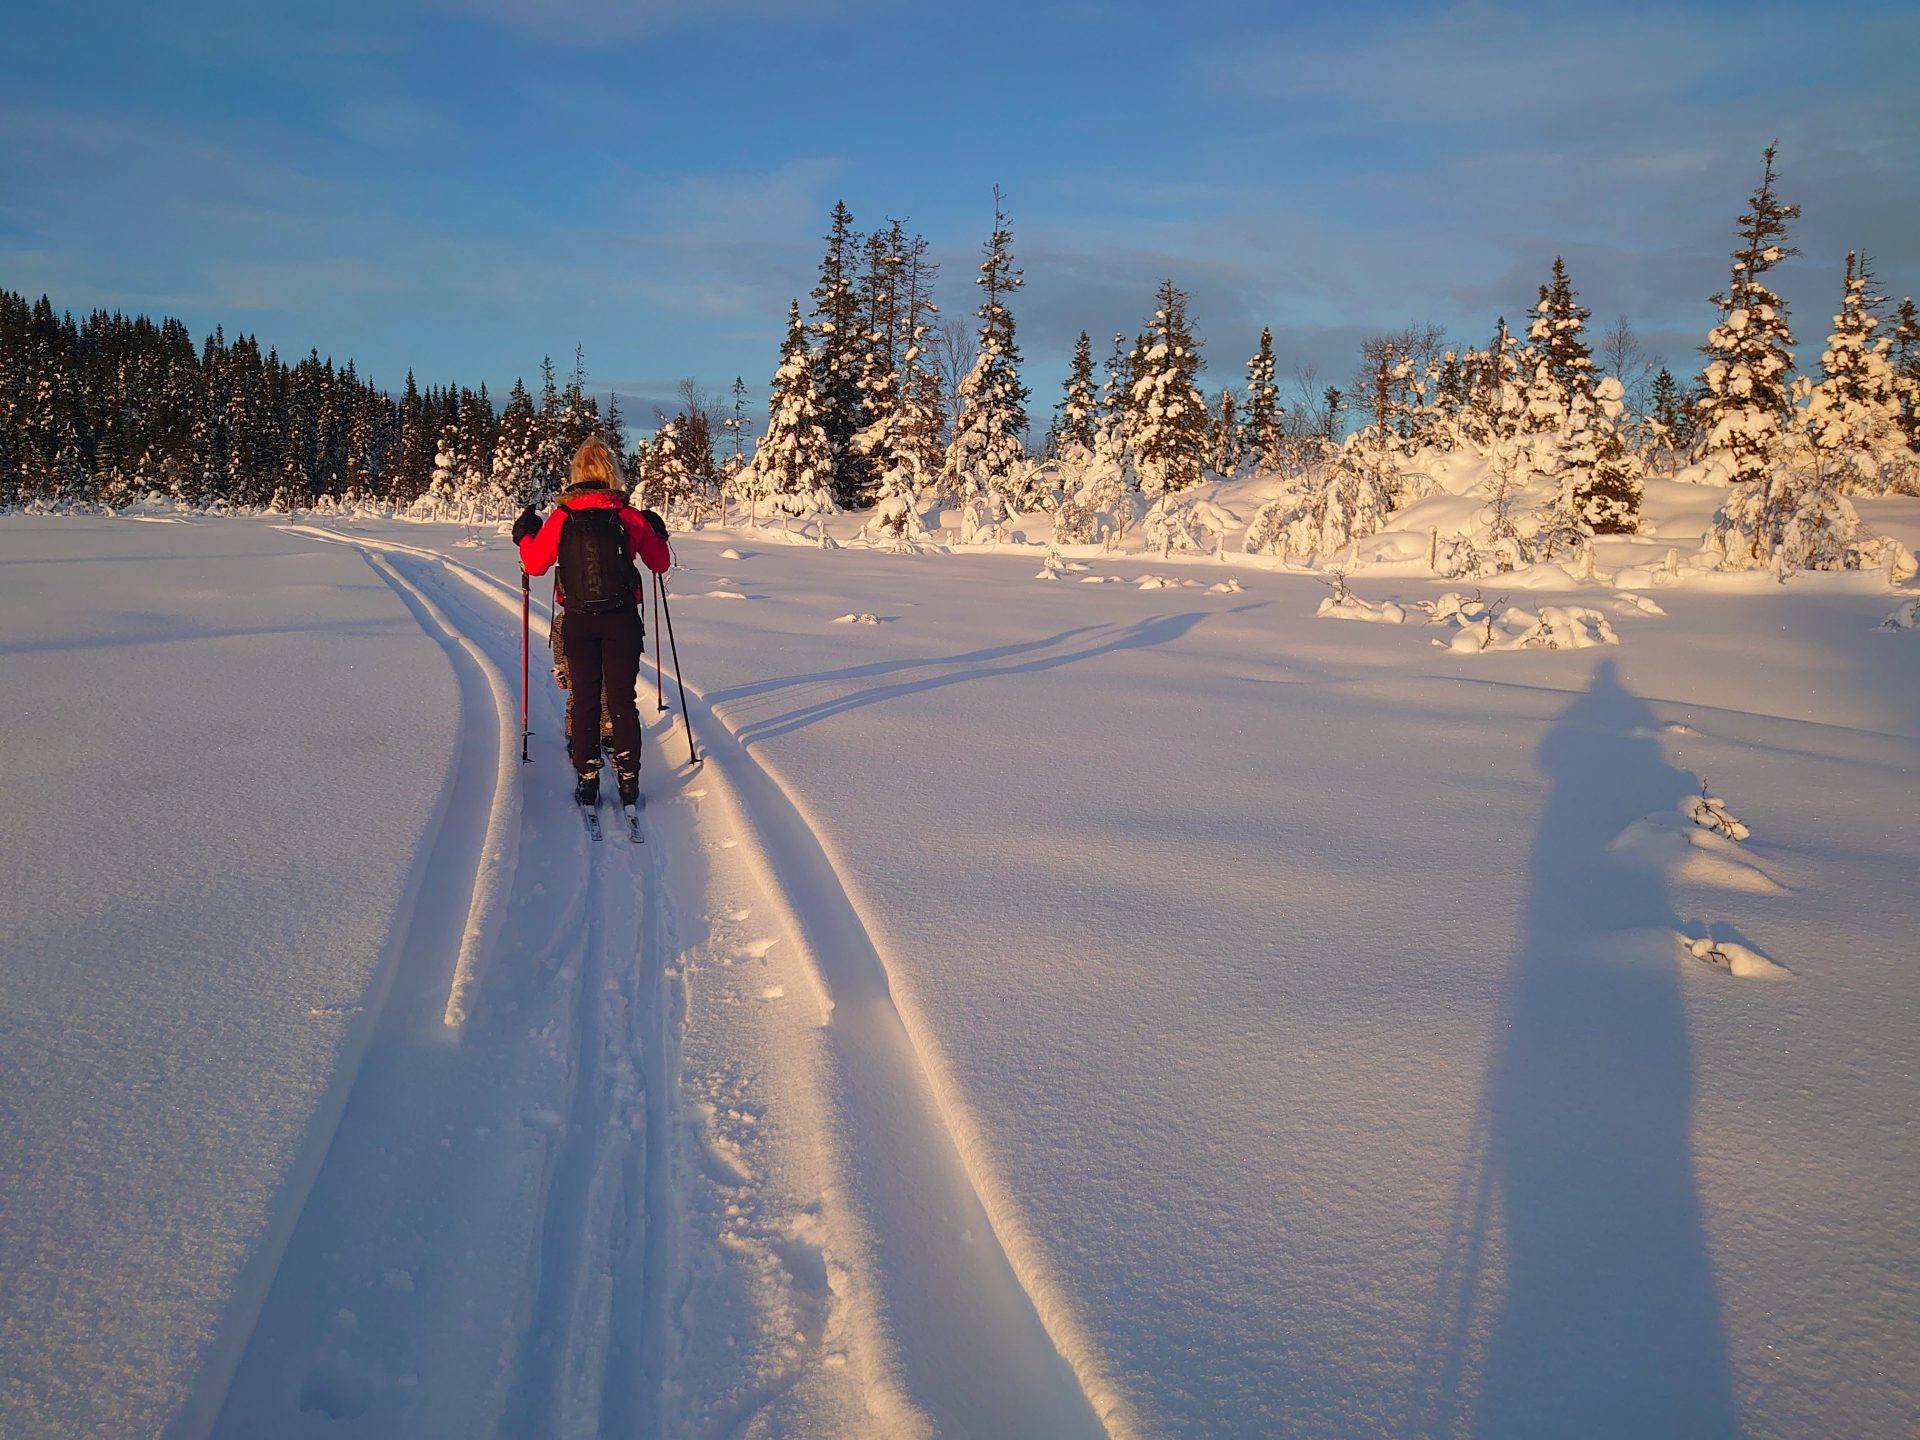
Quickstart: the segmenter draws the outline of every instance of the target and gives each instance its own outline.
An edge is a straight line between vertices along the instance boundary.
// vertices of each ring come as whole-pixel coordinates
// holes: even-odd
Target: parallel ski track
[[[649,1348],[663,1352],[668,1318],[663,1242],[671,1222],[666,1146],[675,1107],[677,1055],[665,1032],[657,916],[649,855],[626,838],[623,826],[607,826],[604,842],[586,845],[586,919],[579,953],[572,1041],[572,1085],[563,1137],[545,1177],[535,1284],[506,1413],[506,1433],[518,1435],[658,1436],[664,1366],[646,1363]],[[490,653],[494,665],[518,662],[518,638],[503,624],[501,612],[464,587],[446,588],[439,577],[452,573],[471,583],[478,575],[439,556],[388,556],[420,590],[437,589],[464,641]],[[509,588],[480,586],[480,595],[495,601]],[[470,971],[455,980],[471,989],[476,979]],[[456,1004],[450,995],[447,1018],[455,1024]]]
[[[489,947],[510,899],[524,823],[515,709],[507,676],[519,663],[520,634],[496,604],[519,596],[436,554],[296,525],[285,530],[355,547],[447,653],[461,684],[463,755],[450,781],[466,810],[461,833],[486,835],[458,875],[435,859],[437,915],[416,920],[398,947],[405,957],[347,1098],[286,1249],[272,1257],[252,1340],[237,1345],[234,1371],[213,1380],[229,1397],[183,1435],[217,1423],[222,1435],[335,1433],[365,1435],[415,1434],[348,1382],[296,1380],[313,1356],[329,1350],[331,1276],[355,1276],[395,1215],[382,1204],[441,1209],[458,1224],[461,1196],[434,1192],[445,1176],[426,1166],[392,1179],[388,1156],[447,1126],[466,1106],[447,1093],[444,1066],[417,1110],[393,1102],[435,1069],[436,1037],[460,1038],[474,1003],[487,1003]],[[579,841],[585,875],[578,893],[554,897],[552,953],[515,956],[516,968],[542,962],[571,977],[566,1114],[538,1181],[532,1252],[487,1258],[524,1276],[508,1367],[490,1427],[503,1436],[658,1436],[669,1346],[667,1235],[671,1218],[667,1139],[677,1121],[677,1047],[666,1023],[659,910],[642,899],[658,880],[645,848],[631,844],[620,825],[601,846]],[[548,828],[571,802],[549,764],[554,804],[540,807]],[[491,752],[492,793],[476,790],[477,745]],[[547,694],[541,723],[558,731],[559,705]],[[460,886],[471,883],[465,905],[450,911]],[[381,1180],[365,1194],[359,1180],[377,1170]]]
[[[705,771],[778,908],[809,955],[832,1005],[839,1081],[861,1156],[858,1207],[875,1238],[876,1264],[894,1255],[898,1290],[887,1307],[911,1393],[943,1434],[1131,1437],[1138,1422],[1050,1276],[1012,1198],[994,1173],[984,1141],[940,1063],[926,1026],[899,1005],[880,956],[826,845],[789,791],[725,726],[693,685],[687,685],[691,721],[698,724],[709,764]],[[664,1180],[666,1138],[680,1119],[659,965],[660,949],[639,965],[651,978],[646,1041],[646,1137],[638,1163],[644,1204],[632,1221],[614,1278],[623,1278],[634,1232],[642,1233],[640,1278],[644,1299],[636,1326],[631,1293],[610,1300],[607,1323],[640,1340],[639,1399],[601,1389],[601,1420],[641,1421],[636,1433],[656,1433],[670,1350],[667,1296],[670,1186]],[[296,532],[425,561],[518,620],[521,597],[515,586],[435,550],[291,525]],[[519,641],[497,625],[479,625],[499,655]],[[666,905],[649,905],[647,932],[658,936]],[[654,1429],[633,1410],[649,1410]]]

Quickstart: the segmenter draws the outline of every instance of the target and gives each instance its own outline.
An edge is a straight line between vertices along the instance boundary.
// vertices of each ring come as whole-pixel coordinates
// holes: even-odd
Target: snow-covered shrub
[[[1175,553],[1214,554],[1223,547],[1227,534],[1238,525],[1229,512],[1213,502],[1183,496],[1177,492],[1169,492],[1156,499],[1140,522],[1141,532],[1149,548],[1165,556]]]
[[[1889,615],[1879,628],[1890,630],[1920,630],[1920,599],[1912,599],[1904,602]]]
[[[1688,797],[1682,804],[1682,813],[1695,824],[1714,831],[1732,840],[1742,841],[1750,837],[1751,832],[1749,827],[1730,814],[1724,801],[1711,795],[1703,781],[1701,795]]]
[[[1724,568],[1736,570],[1769,569],[1782,580],[1799,570],[1839,570],[1884,569],[1892,581],[1908,579],[1917,571],[1913,555],[1898,541],[1865,533],[1855,508],[1841,490],[1845,469],[1830,455],[1801,438],[1784,461],[1759,478],[1734,486],[1716,514],[1708,536]]]
[[[1379,531],[1394,507],[1400,477],[1386,455],[1349,445],[1297,492],[1272,500],[1258,510],[1248,528],[1244,546],[1247,553],[1272,555],[1282,559],[1332,558],[1345,545]]]

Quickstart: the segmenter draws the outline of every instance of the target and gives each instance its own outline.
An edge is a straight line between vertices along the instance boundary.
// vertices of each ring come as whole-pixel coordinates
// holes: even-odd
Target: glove
[[[514,522],[511,532],[512,539],[517,544],[538,533],[542,525],[542,519],[532,505],[528,505]]]
[[[648,524],[659,538],[664,541],[668,539],[667,528],[661,516],[650,507],[640,512],[642,517]]]

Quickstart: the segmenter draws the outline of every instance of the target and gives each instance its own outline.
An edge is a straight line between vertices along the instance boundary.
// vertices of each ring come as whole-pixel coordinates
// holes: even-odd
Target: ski
[[[597,809],[596,807],[581,806],[581,812],[588,835],[593,842],[599,842],[604,838]]]

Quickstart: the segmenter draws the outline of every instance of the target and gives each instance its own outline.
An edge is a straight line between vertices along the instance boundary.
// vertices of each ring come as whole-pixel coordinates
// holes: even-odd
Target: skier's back
[[[568,743],[577,778],[576,799],[583,805],[597,804],[601,762],[599,728],[603,693],[612,728],[612,758],[623,806],[633,804],[638,792],[641,732],[635,693],[644,632],[639,609],[641,580],[634,557],[660,575],[672,564],[664,524],[655,512],[632,509],[618,485],[618,465],[608,445],[595,437],[582,443],[573,457],[568,485],[545,523],[530,505],[512,527],[526,573],[539,576],[559,564],[556,598],[566,611],[561,644],[571,691]]]

